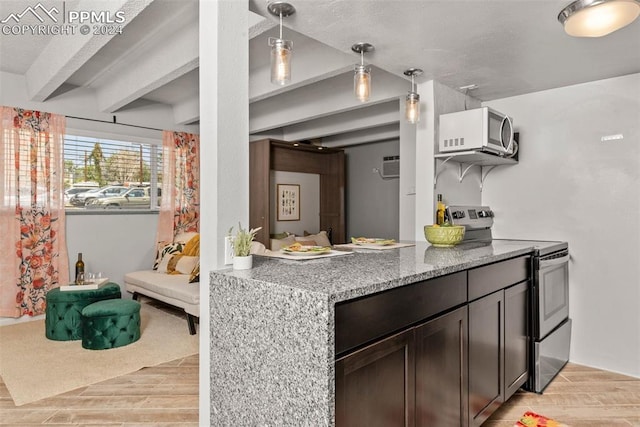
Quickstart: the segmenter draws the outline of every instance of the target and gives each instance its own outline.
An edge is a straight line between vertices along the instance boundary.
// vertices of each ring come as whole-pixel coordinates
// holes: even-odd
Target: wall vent
[[[382,171],[381,176],[384,178],[394,178],[400,176],[400,156],[383,156]]]

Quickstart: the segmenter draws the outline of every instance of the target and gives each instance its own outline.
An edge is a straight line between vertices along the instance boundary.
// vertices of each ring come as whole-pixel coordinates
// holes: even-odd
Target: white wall
[[[640,377],[640,73],[627,76],[561,88],[493,101],[486,104],[513,116],[522,140],[519,165],[498,168],[490,174],[481,200],[496,210],[495,237],[568,240],[572,260],[570,264],[570,315],[573,319],[571,361]],[[601,137],[614,134],[625,135],[622,141],[601,142]]]
[[[271,230],[272,234],[287,232],[295,234],[302,237],[305,231],[314,234],[320,231],[320,174],[315,174],[280,171],[270,171],[270,191],[271,199],[270,203],[271,219],[272,219]],[[300,185],[300,221],[277,221],[277,200],[277,184],[293,184]]]
[[[382,170],[383,157],[399,155],[399,140],[345,147],[347,175],[346,198],[346,225],[347,241],[352,237],[362,236],[399,239],[399,178],[383,179],[374,169]],[[406,160],[400,157],[400,168],[403,167],[405,161],[409,163],[415,160],[411,157]]]
[[[121,285],[124,299],[131,296],[124,291],[124,275],[129,272],[148,269],[152,267],[155,254],[155,243],[158,217],[157,213],[123,214],[80,214],[66,215],[66,232],[67,246],[69,255],[70,275],[73,276],[78,252],[82,252],[85,265],[85,272],[101,272],[112,281]]]

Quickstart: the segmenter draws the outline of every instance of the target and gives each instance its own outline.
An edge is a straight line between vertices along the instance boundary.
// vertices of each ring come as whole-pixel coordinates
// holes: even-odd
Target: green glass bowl
[[[451,247],[456,245],[463,240],[465,233],[465,226],[442,226],[436,227],[432,225],[423,226],[426,240],[434,246],[437,247]]]

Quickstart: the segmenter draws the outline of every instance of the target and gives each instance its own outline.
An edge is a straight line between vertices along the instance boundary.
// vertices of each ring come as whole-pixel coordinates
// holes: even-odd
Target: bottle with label
[[[442,199],[442,194],[438,194],[437,197],[436,221],[437,226],[438,225],[443,225],[445,221],[445,206]]]
[[[78,253],[78,259],[75,264],[75,278],[76,284],[80,285],[84,284],[84,263],[82,259],[82,253]]]

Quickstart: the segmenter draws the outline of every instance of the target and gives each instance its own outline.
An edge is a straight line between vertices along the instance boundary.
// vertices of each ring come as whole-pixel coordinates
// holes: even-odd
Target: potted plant
[[[252,268],[252,255],[250,254],[251,244],[257,233],[262,227],[248,230],[242,228],[240,222],[239,224],[238,230],[235,235],[231,236],[233,227],[229,230],[229,234],[231,237],[231,241],[233,249],[233,269],[238,270],[243,270]]]

